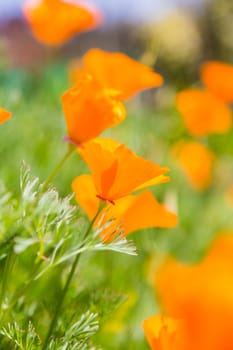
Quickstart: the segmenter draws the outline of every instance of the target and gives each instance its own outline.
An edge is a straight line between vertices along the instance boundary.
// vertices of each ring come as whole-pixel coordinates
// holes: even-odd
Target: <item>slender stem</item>
[[[49,339],[51,336],[56,325],[61,308],[68,289],[71,281],[75,272],[77,266],[80,259],[81,254],[78,254],[75,259],[72,265],[71,269],[64,287],[57,304],[54,316],[53,317],[52,321],[43,346],[42,350],[45,350],[48,344]],[[95,216],[89,224],[87,230],[84,235],[83,240],[84,242],[91,230],[95,221],[103,207],[102,208],[101,204]]]
[[[57,322],[58,317],[65,297],[71,281],[77,266],[77,265],[79,261],[80,255],[81,254],[77,255],[72,265],[72,267],[65,285],[63,290],[56,307],[55,313],[54,315],[48,332],[42,350],[44,350],[47,348],[48,342],[52,333]]]
[[[2,279],[2,284],[0,294],[0,314],[2,314],[2,308],[4,301],[7,287],[10,275],[10,273],[13,267],[15,261],[15,257],[12,248],[9,252],[5,262],[5,264]]]
[[[69,147],[67,151],[64,156],[54,169],[47,179],[44,183],[42,187],[42,191],[45,190],[55,177],[62,167],[65,162],[76,149],[77,148],[70,144],[69,143]]]

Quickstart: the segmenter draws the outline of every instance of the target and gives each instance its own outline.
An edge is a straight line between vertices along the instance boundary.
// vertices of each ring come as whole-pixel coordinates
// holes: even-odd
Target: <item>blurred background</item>
[[[233,31],[233,4],[231,0],[167,0],[163,1],[155,0],[93,0],[92,2],[102,10],[105,16],[105,21],[101,28],[78,36],[66,44],[59,52],[59,57],[68,58],[79,56],[91,47],[98,47],[108,50],[117,51],[124,51],[137,58],[141,58],[145,63],[155,66],[164,74],[167,81],[175,81],[181,85],[187,84],[197,76],[197,68],[201,61],[212,58],[226,60],[231,60],[233,49],[232,35]],[[5,58],[7,65],[22,68],[35,68],[51,59],[51,51],[35,41],[25,23],[21,13],[21,6],[24,0],[1,0],[0,5],[0,41],[1,59]]]

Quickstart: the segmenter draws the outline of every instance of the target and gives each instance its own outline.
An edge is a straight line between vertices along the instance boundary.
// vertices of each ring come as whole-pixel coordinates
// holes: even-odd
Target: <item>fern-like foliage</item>
[[[101,350],[98,346],[98,348],[91,344],[90,338],[97,332],[99,328],[98,315],[87,311],[86,313],[82,314],[80,318],[73,324],[68,329],[62,338],[52,339],[48,345],[48,350]],[[39,350],[42,346],[40,338],[31,322],[28,323],[28,327],[26,329],[22,329],[18,324],[19,323],[14,322],[0,329],[0,335],[5,344],[7,349],[28,350]]]
[[[42,276],[47,270],[60,264],[68,261],[77,255],[87,251],[99,251],[110,250],[127,254],[136,255],[135,247],[123,237],[118,237],[109,243],[105,243],[100,240],[101,229],[97,229],[85,238],[86,226],[87,224],[84,218],[80,214],[78,207],[71,205],[71,196],[60,198],[58,192],[52,187],[43,192],[43,186],[37,178],[31,178],[29,167],[22,166],[20,184],[21,190],[21,197],[17,200],[13,198],[11,194],[4,190],[3,186],[0,187],[0,202],[1,206],[0,223],[0,256],[6,256],[8,250],[6,248],[11,246],[15,254],[20,254],[31,247],[35,253],[35,263],[40,264],[36,278]]]
[[[41,347],[41,343],[40,339],[33,326],[31,322],[30,321],[26,330],[21,329],[19,325],[15,322],[11,324],[10,323],[5,327],[0,328],[0,332],[1,336],[6,338],[6,340],[7,348],[11,349],[30,350],[39,350]]]
[[[0,330],[0,349],[13,349],[36,350],[40,349],[54,313],[56,302],[62,292],[63,286],[73,260],[81,253],[105,251],[109,250],[132,255],[136,254],[134,245],[119,234],[111,242],[105,242],[101,239],[103,231],[113,223],[108,221],[103,227],[90,228],[90,224],[77,205],[72,205],[72,196],[61,198],[56,190],[52,187],[46,188],[38,179],[31,176],[29,167],[23,165],[21,170],[20,185],[21,193],[19,197],[15,197],[0,184],[0,272],[2,277],[0,284],[0,318],[2,322]],[[100,297],[98,301],[99,307],[91,307],[94,303],[89,296],[90,304],[82,303],[79,308],[79,312],[74,312],[78,298],[78,291],[72,295],[67,294],[68,299],[72,305],[72,311],[61,310],[60,320],[55,333],[53,333],[48,344],[48,350],[82,350],[99,349],[92,343],[91,338],[99,329],[99,319],[103,320],[108,310],[115,309],[102,303]],[[115,304],[124,299],[118,298],[109,298]],[[37,333],[31,322],[35,325]]]

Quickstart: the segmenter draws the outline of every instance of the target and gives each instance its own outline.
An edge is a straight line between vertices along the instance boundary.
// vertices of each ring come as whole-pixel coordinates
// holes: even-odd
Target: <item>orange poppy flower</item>
[[[11,118],[11,112],[4,110],[0,105],[0,124],[6,121]]]
[[[170,179],[163,174],[168,171],[168,167],[162,167],[140,157],[126,147],[125,145],[116,143],[112,140],[106,140],[96,140],[86,143],[82,149],[78,149],[80,154],[90,169],[95,187],[97,197],[108,202],[113,203],[118,199],[124,197],[137,190],[157,184],[166,182]]]
[[[162,76],[146,66],[136,61],[125,54],[117,52],[111,53],[98,49],[91,49],[83,56],[83,64],[80,64],[80,61],[71,65],[70,72],[71,80],[76,81],[79,77],[81,69],[82,69],[92,74],[100,83],[103,87],[113,89],[121,92],[122,99],[127,99],[134,95],[142,90],[160,86],[163,82]]]
[[[114,201],[115,205],[110,204],[102,210],[96,220],[96,225],[102,227],[107,222],[109,222],[106,229],[101,234],[104,241],[110,240],[120,233],[121,233],[125,236],[134,231],[145,228],[154,227],[174,227],[177,223],[177,216],[173,213],[167,210],[165,206],[161,205],[148,190],[137,195],[130,195]],[[93,179],[90,175],[81,175],[74,180],[72,184],[72,188],[75,193],[76,200],[85,211],[91,220],[94,218],[99,207],[99,200],[96,196],[96,191]],[[112,221],[110,225],[110,220]]]
[[[159,315],[155,315],[148,318],[144,320],[142,325],[145,335],[152,350],[178,350],[178,346],[180,346],[180,338],[179,340],[180,332],[179,334],[180,328],[180,322],[177,320],[172,318]]]
[[[233,65],[228,64],[223,62],[213,61],[204,63],[201,67],[200,73],[201,75],[201,79],[208,90],[220,98],[224,101],[229,102],[233,102]]]
[[[103,89],[100,85],[91,75],[83,74],[75,86],[64,93],[62,97],[62,101],[68,132],[68,137],[70,141],[78,145],[82,144],[87,141],[98,136],[101,133],[107,128],[115,125],[124,120],[126,113],[125,109],[121,102],[118,99],[118,92],[113,90]]]
[[[182,320],[182,338],[184,341],[184,346],[172,347],[173,350],[229,350],[233,349],[233,280],[232,276],[233,270],[233,235],[228,233],[221,236],[216,240],[211,249],[209,254],[199,264],[191,266],[181,264],[170,258],[160,270],[155,280],[156,289],[165,312],[172,317],[177,318]]]
[[[214,154],[205,146],[197,142],[187,142],[189,143],[180,144],[176,145],[175,150],[175,155],[182,169],[186,175],[189,181],[194,188],[200,190],[205,190],[211,184],[212,178],[213,167],[215,158]]]
[[[227,105],[220,99],[214,95],[209,92],[196,89],[188,89],[184,90],[177,94],[176,103],[177,108],[181,115],[188,130],[192,135],[197,136],[204,136],[213,133],[223,133],[227,132],[230,128],[232,124],[232,119],[231,112]]]
[[[61,0],[29,0],[24,3],[23,10],[24,14],[36,38],[43,43],[49,45],[58,45],[63,43],[78,33],[89,30],[99,25],[102,19],[102,16],[99,11],[93,6],[83,1]]]

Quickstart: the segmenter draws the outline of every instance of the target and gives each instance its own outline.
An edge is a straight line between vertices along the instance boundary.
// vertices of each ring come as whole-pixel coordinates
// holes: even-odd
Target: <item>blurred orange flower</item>
[[[168,167],[162,167],[142,158],[138,156],[123,144],[119,144],[112,140],[103,139],[101,140],[94,140],[85,144],[84,147],[79,149],[80,154],[90,169],[98,198],[113,203],[117,200],[128,195],[132,192],[136,191],[140,189],[169,181],[169,177],[163,175],[168,171]]]
[[[200,143],[196,142],[189,142],[185,143],[179,143],[175,146],[175,150],[174,152],[177,159],[182,169],[186,175],[189,181],[193,187],[199,190],[205,190],[211,184],[212,178],[213,167],[215,158],[214,154],[205,146]]]
[[[100,84],[89,74],[83,74],[75,86],[65,92],[62,97],[63,108],[67,125],[69,141],[75,144],[80,145],[96,137],[107,128],[115,125],[123,121],[126,115],[125,109],[121,102],[119,102],[119,95],[117,91],[102,88]]]
[[[116,236],[121,233],[125,236],[134,231],[145,228],[154,227],[174,227],[177,223],[177,216],[173,213],[167,210],[162,204],[158,203],[154,196],[148,190],[137,195],[130,195],[117,200],[113,203],[116,205],[109,204],[102,210],[96,220],[96,225],[101,227],[108,222],[107,228],[100,233],[104,241],[112,240]],[[81,175],[74,180],[72,184],[72,188],[75,193],[76,200],[85,211],[91,220],[94,218],[99,207],[99,200],[96,196],[96,190],[93,179],[90,175]]]
[[[178,320],[160,315],[156,315],[148,318],[144,320],[142,325],[145,335],[152,350],[178,350],[181,343],[179,338],[180,334],[180,323]]]
[[[11,118],[11,112],[7,111],[0,106],[0,124],[6,121]]]
[[[89,30],[99,25],[102,20],[102,16],[99,10],[85,1],[59,0],[29,0],[24,3],[23,8],[24,15],[37,39],[47,45],[58,45],[63,43],[78,33]]]
[[[232,124],[232,119],[231,112],[225,102],[218,97],[207,91],[195,89],[186,89],[177,94],[176,103],[177,108],[180,113],[188,130],[192,135],[197,136],[204,136],[213,133],[222,133],[227,132],[230,128]]]
[[[210,61],[203,64],[200,71],[201,79],[206,88],[211,92],[220,98],[224,101],[229,102],[233,102],[233,65],[228,64],[223,62],[214,61]]]
[[[169,347],[163,349],[184,350],[233,350],[233,246],[233,235],[229,233],[225,233],[214,242],[209,254],[205,257],[203,261],[196,265],[190,266],[179,263],[173,259],[169,259],[162,267],[156,277],[155,282],[155,286],[164,311],[168,315],[177,319],[182,320],[182,329],[180,334],[183,344],[178,346]],[[157,328],[153,327],[154,333],[157,334]],[[168,341],[170,336],[168,333]]]
[[[146,66],[136,61],[125,54],[117,52],[111,53],[98,49],[91,49],[84,55],[82,63],[79,61],[72,63],[70,67],[70,74],[72,81],[76,82],[83,69],[95,77],[103,87],[113,89],[119,91],[121,94],[122,99],[127,99],[142,90],[160,86],[163,82],[162,76]]]

